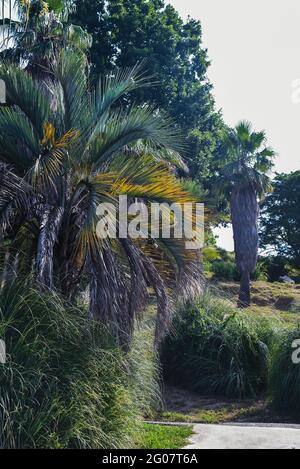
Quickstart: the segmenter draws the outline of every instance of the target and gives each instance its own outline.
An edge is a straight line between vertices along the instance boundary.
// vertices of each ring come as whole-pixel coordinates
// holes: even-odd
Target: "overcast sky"
[[[207,49],[212,64],[209,71],[209,77],[214,86],[214,93],[217,107],[222,109],[225,122],[234,126],[239,120],[246,119],[251,121],[257,130],[266,129],[268,142],[278,153],[275,169],[279,172],[287,172],[300,169],[300,0],[213,0],[170,0],[183,17],[189,16],[201,20],[203,31],[203,43]],[[221,245],[227,248],[232,248],[232,235],[228,233],[222,233]]]

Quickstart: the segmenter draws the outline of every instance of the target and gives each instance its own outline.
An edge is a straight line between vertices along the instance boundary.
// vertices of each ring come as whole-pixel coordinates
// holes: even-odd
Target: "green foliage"
[[[269,279],[268,264],[265,259],[261,258],[259,258],[257,263],[255,271],[252,275],[252,279],[258,281],[268,281]]]
[[[215,251],[214,256],[212,251],[210,254],[210,258],[208,267],[208,271],[212,273],[214,279],[219,280],[234,281],[238,281],[240,277],[237,269],[235,263],[234,254],[227,251],[223,249],[218,247],[214,247]],[[207,260],[207,255],[208,254],[204,253],[204,259]]]
[[[262,208],[261,227],[261,238],[262,246],[268,249],[275,250],[280,257],[285,258],[297,268],[300,264],[300,212],[299,208],[300,204],[300,171],[287,174],[283,174],[277,175],[273,182],[273,192],[268,195],[265,200]]]
[[[49,10],[52,11],[56,13],[60,13],[64,11],[65,7],[65,5],[63,4],[67,3],[62,0],[47,0],[46,4],[47,3],[49,7]]]
[[[222,143],[222,154],[224,161],[222,171],[222,179],[219,185],[224,192],[231,194],[233,190],[242,190],[251,186],[258,196],[261,196],[270,189],[270,180],[268,175],[274,164],[275,151],[270,147],[267,147],[267,139],[264,131],[258,132],[254,131],[250,122],[245,121],[241,121],[234,129],[230,129],[226,135]]]
[[[207,70],[209,63],[206,50],[202,45],[202,32],[200,22],[190,18],[184,22],[174,8],[163,0],[107,0],[77,1],[77,10],[72,16],[72,21],[88,31],[93,36],[93,44],[91,50],[91,60],[95,74],[111,72],[117,66],[122,68],[135,65],[139,61],[145,61],[145,68],[148,74],[153,76],[156,86],[135,91],[132,98],[137,103],[151,103],[168,112],[177,122],[183,130],[186,140],[186,158],[192,177],[205,182],[216,170],[214,166],[214,158],[223,133],[223,125],[221,115],[215,111],[211,85],[207,78]]]
[[[202,273],[196,252],[186,249],[185,240],[177,238],[151,240],[151,227],[138,239],[113,239],[115,234],[110,232],[105,243],[97,233],[98,222],[103,220],[96,210],[100,204],[109,203],[109,216],[111,220],[119,210],[119,196],[125,195],[133,199],[140,198],[150,208],[150,203],[195,203],[195,199],[176,176],[173,165],[183,166],[179,152],[182,147],[178,129],[164,113],[150,106],[137,106],[124,103],[129,92],[149,84],[139,65],[102,78],[95,90],[89,86],[86,68],[80,57],[71,50],[62,51],[53,70],[56,82],[52,84],[58,97],[54,113],[51,99],[41,91],[45,81],[40,80],[41,87],[37,87],[31,75],[15,65],[5,64],[0,65],[0,78],[5,81],[10,106],[0,109],[0,231],[4,240],[12,240],[15,250],[26,254],[27,262],[35,271],[38,282],[49,288],[55,287],[68,298],[76,296],[80,289],[90,288],[90,316],[110,327],[124,349],[131,340],[136,317],[144,311],[148,296],[147,286],[153,285],[158,301],[157,341],[163,335],[168,325],[172,304],[167,293],[176,290],[179,285],[182,295],[193,293],[199,289]],[[28,249],[28,231],[33,245]]]
[[[51,66],[55,63],[62,48],[67,48],[75,50],[84,59],[86,54],[92,43],[92,39],[90,35],[79,26],[74,25],[69,23],[69,14],[74,11],[75,5],[73,0],[50,0],[46,1],[40,0],[16,0],[16,4],[18,8],[18,26],[11,27],[9,34],[14,38],[13,48],[5,49],[1,52],[1,57],[5,58],[18,64],[21,62],[26,63],[26,68],[36,77],[46,76],[51,77],[50,81],[52,81],[51,70]]]
[[[219,260],[220,258],[217,248],[213,246],[208,246],[203,249],[202,253],[203,259],[203,267],[206,274],[209,274],[212,270],[212,266],[214,261]]]
[[[223,407],[220,407],[220,401],[216,398],[216,405],[213,409],[212,400],[207,400],[207,407],[200,404],[200,409],[196,406],[190,409],[189,413],[171,412],[163,412],[160,416],[160,420],[167,422],[175,422],[203,424],[222,424],[231,423],[234,421],[249,420],[253,414],[256,415],[258,411],[257,407],[261,405],[259,402],[251,406],[252,401],[242,401],[235,404],[231,404],[229,403]]]
[[[238,312],[230,303],[220,299],[212,292],[207,292],[204,296],[180,311],[174,323],[175,335],[167,337],[162,350],[162,359],[166,381],[203,393],[212,393],[235,397],[256,396],[267,390],[269,352],[274,336],[275,331],[271,320],[256,316],[250,316],[243,312]]]
[[[186,426],[177,426],[159,425],[155,425],[145,424],[142,429],[140,434],[136,442],[136,446],[140,449],[180,449],[184,447],[188,444],[188,439],[193,433],[192,427]]]
[[[0,448],[117,448],[131,446],[139,427],[139,419],[142,414],[149,413],[151,404],[157,398],[156,369],[152,350],[153,332],[144,328],[140,336],[136,335],[131,353],[126,357],[115,345],[107,333],[86,318],[86,313],[67,305],[54,292],[42,296],[23,282],[14,283],[0,292],[0,337],[6,341],[8,357],[7,364],[0,367]]]
[[[214,247],[208,247],[204,250],[203,255],[205,270],[213,274],[213,278],[217,280],[234,281],[240,281],[240,275],[237,268],[235,263],[234,254],[226,251],[220,248]],[[269,278],[269,271],[271,266],[267,258],[259,258],[256,267],[255,271],[252,275],[252,279],[255,280],[267,281]]]
[[[227,259],[229,260],[219,261],[215,262],[212,266],[212,271],[214,275],[214,278],[220,280],[224,280],[235,281],[239,279],[239,274],[237,269],[233,260]]]
[[[272,403],[277,410],[286,412],[294,416],[300,417],[300,364],[293,363],[292,354],[295,349],[291,348],[295,340],[299,341],[300,337],[300,322],[295,329],[286,331],[278,338],[278,342],[274,350],[270,375],[270,392]]]

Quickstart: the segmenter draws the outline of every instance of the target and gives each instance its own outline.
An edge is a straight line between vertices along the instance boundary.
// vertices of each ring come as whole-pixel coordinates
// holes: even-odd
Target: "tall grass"
[[[270,394],[273,405],[276,409],[297,417],[300,417],[300,363],[294,363],[292,359],[293,350],[292,346],[295,340],[300,341],[300,323],[299,325],[291,330],[286,330],[279,336],[278,341],[274,349],[270,373]]]
[[[8,357],[6,365],[0,365],[0,448],[123,448],[131,446],[143,414],[151,411],[151,404],[157,397],[157,388],[155,358],[152,351],[152,331],[148,328],[144,328],[136,334],[132,351],[127,357],[117,348],[108,334],[86,318],[85,312],[65,304],[59,296],[53,293],[42,296],[36,291],[18,281],[0,291],[0,338],[6,341]]]
[[[175,319],[174,326],[175,333],[168,337],[162,349],[162,359],[165,377],[168,382],[177,385],[205,394],[210,393],[233,397],[256,396],[267,391],[270,352],[276,329],[271,321],[258,316],[236,310],[228,301],[218,298],[215,294],[208,290],[202,297],[197,299],[187,307],[182,308]]]

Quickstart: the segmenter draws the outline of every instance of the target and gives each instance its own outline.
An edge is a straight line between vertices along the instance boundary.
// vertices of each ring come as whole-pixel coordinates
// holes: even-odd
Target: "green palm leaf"
[[[0,158],[9,163],[13,163],[18,168],[22,170],[27,170],[32,165],[35,155],[38,155],[40,146],[39,139],[30,122],[24,114],[11,108],[2,108],[0,111]]]
[[[4,65],[6,64],[0,66],[0,79],[5,82],[6,89],[6,93],[8,104],[16,105],[27,117],[31,123],[34,130],[40,138],[42,138],[43,132],[43,124],[48,121],[50,110],[50,104],[45,96],[40,91],[37,85],[29,74],[26,73],[18,67],[14,65]]]
[[[145,140],[148,144],[160,149],[167,148],[177,151],[183,147],[179,143],[179,131],[173,125],[172,121],[151,107],[145,106],[143,107],[133,108],[128,111],[123,111],[115,112],[110,115],[104,128],[99,130],[98,134],[92,143],[92,160],[99,166],[108,162],[111,158],[113,154],[120,152],[123,148],[140,140]]]

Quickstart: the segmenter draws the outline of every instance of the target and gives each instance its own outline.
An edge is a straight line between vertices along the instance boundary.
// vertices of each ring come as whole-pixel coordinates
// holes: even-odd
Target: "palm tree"
[[[58,288],[68,299],[89,288],[90,316],[108,325],[122,346],[127,348],[132,336],[135,320],[144,309],[148,296],[148,289],[151,285],[156,293],[158,308],[156,334],[157,341],[161,338],[169,323],[173,301],[194,293],[201,288],[201,269],[197,253],[185,250],[185,239],[133,239],[100,240],[96,233],[98,204],[108,202],[117,207],[119,195],[125,194],[133,200],[137,198],[146,202],[188,203],[196,201],[175,177],[174,165],[183,165],[179,155],[178,132],[169,119],[159,111],[148,106],[130,106],[126,97],[133,89],[149,84],[138,66],[131,70],[122,71],[101,80],[96,90],[90,90],[85,67],[80,57],[69,51],[63,51],[54,70],[59,100],[56,113],[52,112],[50,100],[36,86],[30,74],[14,65],[0,65],[0,79],[5,81],[8,106],[0,109],[0,224],[2,241],[8,243],[8,263],[16,270],[34,271],[37,282],[45,289]]]
[[[85,53],[91,46],[92,39],[90,35],[84,31],[81,27],[68,23],[69,14],[75,10],[75,2],[72,0],[57,0],[53,1],[33,0],[1,0],[8,3],[9,18],[6,18],[10,25],[7,31],[8,35],[11,40],[11,48],[6,47],[2,54],[4,58],[14,62],[26,64],[27,70],[37,79],[41,78],[52,77],[50,71],[56,62],[61,49],[67,46],[72,48],[85,59]]]
[[[275,154],[272,148],[266,146],[266,137],[265,132],[254,132],[250,123],[245,121],[238,124],[236,128],[230,131],[226,140],[225,145],[229,160],[223,170],[222,190],[227,194],[230,199],[231,217],[233,229],[236,260],[237,267],[241,275],[241,279],[239,299],[239,306],[248,307],[251,301],[250,290],[250,276],[255,270],[257,262],[259,244],[258,229],[259,207],[258,201],[270,187],[270,180],[267,173],[272,169]]]

